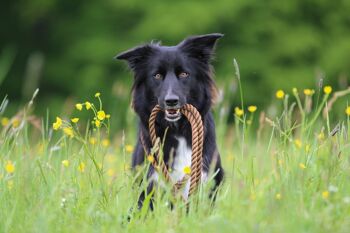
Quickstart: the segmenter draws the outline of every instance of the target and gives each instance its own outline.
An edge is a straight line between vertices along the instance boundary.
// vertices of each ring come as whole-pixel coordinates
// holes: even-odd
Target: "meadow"
[[[130,124],[116,137],[110,130],[110,126],[118,116],[108,114],[108,109],[103,109],[103,99],[109,97],[99,93],[73,104],[76,110],[70,115],[63,114],[50,121],[52,116],[33,116],[32,111],[37,93],[14,117],[6,115],[7,98],[2,103],[0,109],[1,124],[0,147],[0,232],[209,232],[349,232],[350,226],[350,127],[350,107],[345,105],[343,115],[338,121],[330,120],[332,114],[331,105],[339,98],[346,98],[350,91],[336,91],[329,85],[310,89],[275,90],[274,103],[277,112],[274,118],[258,106],[245,106],[241,88],[241,105],[230,112],[224,103],[217,103],[215,110],[218,143],[226,175],[224,184],[219,191],[215,205],[207,198],[212,182],[204,183],[191,199],[190,210],[186,212],[186,205],[172,196],[169,188],[156,188],[154,211],[148,211],[147,202],[141,210],[137,210],[136,205],[139,194],[147,184],[138,185],[149,165],[149,161],[134,171],[130,170],[130,161],[136,136],[136,118],[131,109],[127,110],[130,115]],[[234,123],[226,123],[229,116],[234,117]],[[88,113],[89,117],[80,117],[83,112]],[[170,201],[175,205],[170,209]]]

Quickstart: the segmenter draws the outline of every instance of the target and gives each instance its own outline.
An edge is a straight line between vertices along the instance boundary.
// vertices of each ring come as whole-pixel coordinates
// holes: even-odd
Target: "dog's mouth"
[[[174,122],[178,121],[181,117],[181,113],[179,108],[172,108],[174,109],[169,108],[167,109],[165,109],[165,119],[170,122]]]

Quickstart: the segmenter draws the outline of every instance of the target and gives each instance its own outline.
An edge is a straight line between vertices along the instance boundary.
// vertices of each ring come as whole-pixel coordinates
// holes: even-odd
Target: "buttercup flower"
[[[154,160],[154,157],[152,155],[148,155],[147,158],[147,159],[151,164]]]
[[[95,145],[97,141],[95,137],[90,137],[89,142],[91,145]]]
[[[97,92],[95,95],[96,98],[100,96],[100,92]]]
[[[110,145],[110,141],[108,139],[104,139],[102,140],[102,144],[104,147],[108,147]]]
[[[116,172],[115,173],[114,169],[111,168],[107,170],[107,174],[110,178],[111,177],[115,176]]]
[[[183,170],[184,173],[188,175],[191,173],[191,168],[189,166],[185,166]]]
[[[346,115],[349,116],[350,116],[350,106],[348,106],[345,111]]]
[[[73,118],[70,120],[74,123],[77,123],[79,120],[79,118]]]
[[[6,126],[7,126],[9,122],[9,118],[5,117],[4,116],[1,120],[1,125],[5,127]]]
[[[301,148],[302,147],[302,143],[300,139],[295,139],[295,142],[294,140],[296,147]]]
[[[127,153],[132,153],[134,149],[132,145],[127,145],[126,144],[125,149]]]
[[[20,124],[20,120],[17,118],[15,118],[12,123],[12,127],[15,128],[17,128]]]
[[[283,161],[284,160],[280,159],[279,158],[278,163],[281,167],[283,165]]]
[[[92,106],[90,102],[86,101],[85,104],[86,110],[89,110],[91,107]]]
[[[79,103],[78,102],[75,106],[77,110],[81,111],[83,107],[83,105]]]
[[[56,130],[57,130],[61,127],[62,123],[62,119],[60,117],[56,117],[56,122],[53,123],[53,129]]]
[[[106,115],[104,111],[102,110],[101,110],[97,112],[97,118],[101,121],[105,119]]]
[[[306,96],[310,96],[314,94],[315,91],[312,89],[304,89],[304,93]]]
[[[11,174],[14,173],[15,169],[15,167],[13,163],[11,163],[13,162],[9,160],[9,162],[8,160],[5,166],[5,169],[7,173]]]
[[[305,147],[305,152],[308,153],[310,152],[310,148],[311,148],[310,144],[307,144]]]
[[[320,140],[324,140],[325,139],[325,135],[324,132],[320,132],[317,136],[318,139]]]
[[[278,201],[279,200],[282,198],[282,195],[279,193],[277,193],[275,197]]]
[[[235,107],[235,114],[240,117],[241,116],[244,114],[244,111],[238,107]]]
[[[304,163],[299,163],[300,170],[301,169],[303,170],[306,169],[306,167]]]
[[[71,138],[75,137],[74,136],[74,133],[72,128],[70,127],[65,127],[63,130],[64,133]]]
[[[283,99],[285,95],[284,91],[282,90],[278,90],[276,93],[276,98],[279,99]]]
[[[95,123],[96,127],[100,127],[101,123],[99,120],[96,120]]]
[[[329,197],[329,192],[327,191],[323,191],[322,194],[322,198],[324,199],[328,199]]]
[[[257,110],[257,106],[252,105],[254,106],[249,106],[248,109],[248,111],[252,113],[256,111]]]
[[[325,86],[323,90],[325,94],[330,94],[332,91],[332,87],[330,86]]]
[[[82,173],[85,171],[85,163],[83,162],[81,162],[78,167],[78,171]]]
[[[61,162],[63,166],[68,167],[69,165],[69,161],[68,160],[64,160]]]

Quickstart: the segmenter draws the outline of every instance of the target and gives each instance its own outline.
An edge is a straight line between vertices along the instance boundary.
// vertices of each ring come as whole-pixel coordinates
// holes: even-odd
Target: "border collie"
[[[211,111],[211,107],[217,94],[215,83],[213,79],[213,69],[210,63],[212,59],[216,41],[224,35],[217,33],[188,37],[175,46],[163,46],[158,43],[152,43],[133,48],[117,55],[115,59],[126,60],[134,75],[134,81],[132,89],[132,105],[139,118],[138,140],[132,158],[132,167],[134,168],[144,162],[145,156],[152,146],[148,126],[149,117],[153,108],[158,104],[164,110],[158,114],[155,124],[157,136],[161,138],[165,137],[163,148],[164,160],[167,167],[171,169],[171,176],[174,182],[182,179],[184,175],[184,167],[191,166],[191,144],[192,138],[191,127],[186,117],[182,116],[179,110],[182,106],[188,103],[194,106],[199,112],[203,121],[204,133],[202,181],[206,181],[210,167],[214,169],[214,177],[215,185],[212,190],[210,197],[214,194],[214,200],[218,186],[222,181],[224,174],[216,142],[215,125]],[[158,179],[158,174],[151,165],[148,174],[149,183],[146,193],[142,193],[137,203],[140,209],[146,195],[152,191]],[[189,184],[189,179],[183,190],[183,195],[188,198]],[[151,210],[153,205],[151,201]]]

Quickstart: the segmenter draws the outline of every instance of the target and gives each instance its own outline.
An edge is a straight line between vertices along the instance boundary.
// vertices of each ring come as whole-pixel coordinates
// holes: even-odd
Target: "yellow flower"
[[[191,173],[191,168],[189,166],[185,166],[183,170],[184,173],[188,175]]]
[[[71,138],[75,137],[74,136],[74,132],[72,128],[70,127],[65,127],[63,130],[64,133]]]
[[[284,91],[282,90],[278,90],[276,93],[276,98],[279,99],[283,99],[285,95]]]
[[[9,160],[9,162],[8,160],[5,166],[5,169],[7,173],[11,174],[14,173],[15,169],[15,167],[13,163],[11,163],[13,162]]]
[[[235,114],[239,117],[243,115],[244,113],[244,111],[238,107],[235,107]]]
[[[152,156],[151,154],[147,156],[147,159],[151,164],[154,160],[153,154]]]
[[[95,123],[96,127],[100,127],[101,123],[99,120],[96,120]]]
[[[298,93],[297,87],[296,89],[295,87],[292,89],[293,93],[297,95]]]
[[[305,147],[305,152],[308,153],[310,152],[310,148],[311,148],[309,144],[308,143]]]
[[[325,94],[330,94],[332,91],[332,87],[330,86],[325,86],[323,90]]]
[[[110,114],[106,114],[106,119],[109,119],[110,118]]]
[[[82,104],[78,103],[75,105],[75,106],[77,110],[81,111],[83,107]]]
[[[325,139],[325,135],[324,132],[320,132],[317,136],[318,139],[320,140],[324,140]]]
[[[78,171],[82,173],[85,171],[85,163],[83,162],[81,162],[78,167]]]
[[[346,115],[349,116],[350,116],[350,106],[348,106],[345,111]]]
[[[100,92],[96,92],[98,93],[95,93],[95,96],[96,98],[100,96]]]
[[[15,118],[12,123],[12,127],[15,128],[17,128],[20,124],[20,120],[17,118]]]
[[[103,120],[105,119],[106,115],[104,111],[102,110],[100,111],[98,111],[97,114],[97,118],[102,121]]]
[[[110,141],[108,139],[104,139],[102,140],[102,144],[104,147],[108,147],[110,145]]]
[[[327,191],[323,191],[322,194],[322,198],[324,199],[328,199],[329,197],[329,192]]]
[[[255,180],[254,178],[254,183],[255,185],[259,185],[260,183],[260,181],[257,177]]]
[[[69,165],[69,161],[68,160],[64,160],[61,162],[63,166],[68,167]]]
[[[91,107],[92,106],[90,102],[86,101],[85,104],[86,110],[89,110]]]
[[[304,89],[304,93],[306,96],[310,96],[314,94],[315,91],[312,89]]]
[[[124,164],[124,171],[126,171],[130,170],[131,167],[127,164]]]
[[[127,153],[132,153],[134,149],[133,146],[128,144],[128,145],[125,146],[125,149]]]
[[[73,118],[70,120],[74,123],[77,123],[79,120],[79,118]]]
[[[300,139],[295,139],[295,143],[296,147],[300,149],[302,147],[302,143]]]
[[[249,106],[248,109],[249,112],[253,113],[257,110],[257,106],[251,105],[253,106]]]
[[[4,116],[1,120],[1,124],[3,127],[7,126],[9,122],[9,118],[5,117]]]
[[[97,141],[95,137],[90,137],[89,142],[91,145],[95,145]]]
[[[56,122],[53,123],[53,129],[56,130],[57,130],[61,127],[62,123],[62,119],[58,117],[56,117]]]
[[[284,160],[280,159],[279,158],[278,163],[281,167],[283,165],[283,161]]]
[[[299,163],[300,170],[301,169],[306,169],[306,167],[304,163]]]
[[[115,171],[111,168],[107,170],[107,174],[110,178],[111,177],[115,176]]]
[[[227,157],[227,158],[229,161],[233,161],[235,159],[233,154],[231,153],[229,153]]]
[[[281,200],[282,196],[280,193],[277,193],[275,197],[277,200]]]

